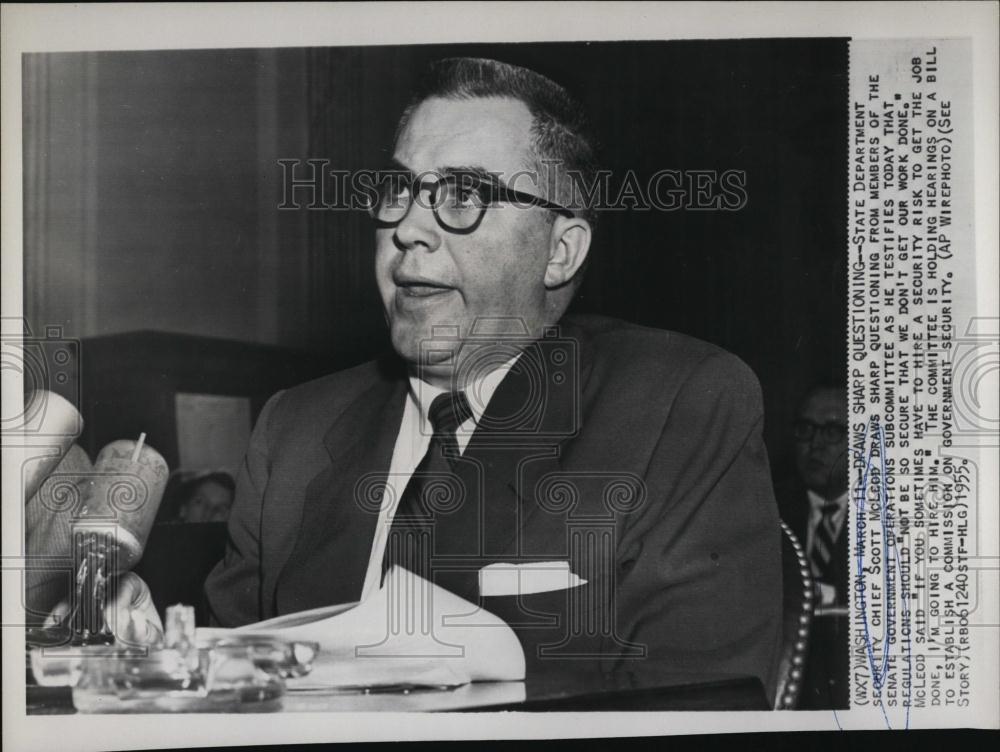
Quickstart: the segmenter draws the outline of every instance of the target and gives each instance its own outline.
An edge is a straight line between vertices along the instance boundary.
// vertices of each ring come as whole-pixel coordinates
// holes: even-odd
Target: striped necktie
[[[836,537],[834,525],[834,519],[839,509],[839,505],[834,502],[824,504],[820,509],[821,513],[819,521],[813,533],[812,548],[810,554],[811,567],[814,575],[818,580],[829,581],[829,569],[836,543]]]
[[[396,564],[429,579],[431,547],[430,543],[435,513],[435,500],[448,499],[461,485],[454,482],[452,459],[459,454],[455,430],[472,416],[472,410],[463,391],[440,394],[432,402],[427,414],[434,433],[426,452],[407,484],[391,523],[382,565],[382,579],[390,567]]]

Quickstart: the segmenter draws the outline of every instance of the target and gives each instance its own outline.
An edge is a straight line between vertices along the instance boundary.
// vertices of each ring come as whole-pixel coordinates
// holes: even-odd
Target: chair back
[[[781,520],[782,543],[783,608],[782,639],[777,686],[774,701],[774,709],[788,710],[797,708],[801,692],[814,608],[814,587],[810,567],[803,547],[787,524]]]
[[[227,525],[223,522],[158,524],[153,526],[142,558],[134,571],[150,586],[153,600],[161,619],[165,619],[165,611],[168,606],[181,603],[195,607],[197,626],[208,625],[208,610],[204,590],[204,582],[216,563],[223,558],[227,539]]]

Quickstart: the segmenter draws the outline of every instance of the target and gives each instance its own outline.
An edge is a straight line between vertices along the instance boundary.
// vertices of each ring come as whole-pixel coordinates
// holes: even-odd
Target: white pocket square
[[[510,563],[496,563],[485,566],[479,572],[479,587],[481,596],[498,596],[525,595],[572,588],[588,582],[571,571],[568,561],[550,561],[518,564]]]

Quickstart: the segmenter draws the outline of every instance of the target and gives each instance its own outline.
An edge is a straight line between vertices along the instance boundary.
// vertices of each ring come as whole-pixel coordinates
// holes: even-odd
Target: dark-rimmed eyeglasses
[[[837,422],[830,422],[819,424],[807,419],[798,419],[792,424],[793,436],[796,441],[803,442],[812,441],[817,434],[824,443],[831,444],[843,441],[847,434],[847,425]]]
[[[438,224],[446,231],[458,234],[469,234],[475,231],[481,223],[488,208],[502,202],[518,207],[537,206],[570,217],[574,216],[570,209],[537,196],[512,189],[493,176],[470,172],[457,172],[439,176],[432,173],[417,175],[404,171],[394,171],[380,174],[377,194],[367,210],[380,228],[396,227],[406,217],[415,199],[421,205],[430,207]],[[420,197],[427,192],[427,205]],[[426,175],[434,175],[430,180]]]

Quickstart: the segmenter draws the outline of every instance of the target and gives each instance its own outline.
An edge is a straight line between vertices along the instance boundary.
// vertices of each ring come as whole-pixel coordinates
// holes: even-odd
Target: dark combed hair
[[[397,140],[416,106],[428,99],[437,97],[446,99],[511,98],[523,102],[532,114],[533,156],[539,176],[550,176],[549,198],[575,210],[593,225],[596,219],[594,207],[584,205],[580,197],[587,194],[575,188],[578,181],[589,187],[596,181],[598,147],[582,105],[564,88],[550,79],[529,69],[485,58],[448,58],[432,62],[399,122],[396,133]]]

